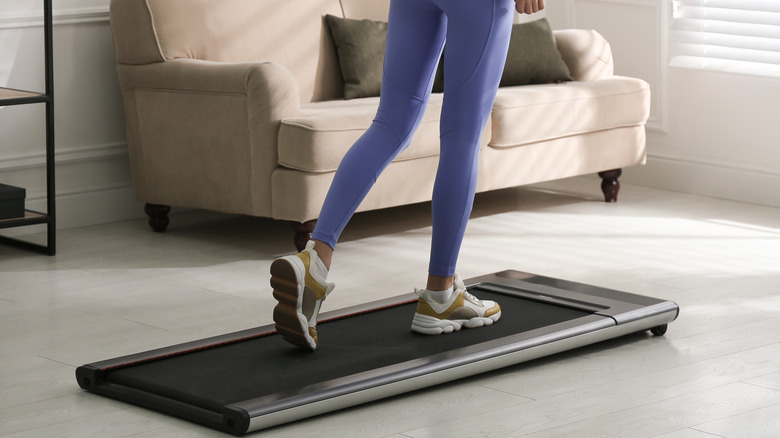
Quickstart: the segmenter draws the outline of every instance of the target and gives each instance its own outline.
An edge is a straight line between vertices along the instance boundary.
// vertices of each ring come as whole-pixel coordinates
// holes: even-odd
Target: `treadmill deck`
[[[80,366],[76,372],[79,385],[87,391],[147,407],[237,435],[476,374],[649,328],[662,335],[666,324],[676,319],[679,309],[673,302],[515,271],[505,271],[468,280],[466,288],[481,299],[496,300],[502,306],[502,318],[492,326],[436,336],[415,335],[409,328],[418,298],[413,293],[320,315],[318,326],[319,342],[316,352],[304,351],[286,343],[271,325]]]

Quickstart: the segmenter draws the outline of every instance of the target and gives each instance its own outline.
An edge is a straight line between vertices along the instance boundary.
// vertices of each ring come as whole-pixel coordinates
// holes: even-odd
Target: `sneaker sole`
[[[273,289],[273,296],[278,302],[273,311],[273,317],[276,329],[287,342],[305,349],[315,350],[317,345],[316,341],[309,333],[308,322],[301,310],[303,295],[305,269],[299,259],[284,257],[273,262],[270,268],[271,278],[270,282]]]
[[[501,313],[500,311],[489,317],[476,317],[466,320],[445,320],[417,313],[414,316],[411,328],[413,332],[429,335],[439,335],[459,331],[462,327],[469,328],[475,328],[488,326],[499,320]]]

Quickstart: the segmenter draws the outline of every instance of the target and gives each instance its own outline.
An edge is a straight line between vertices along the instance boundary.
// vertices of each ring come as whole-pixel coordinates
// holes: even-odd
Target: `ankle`
[[[314,248],[320,260],[329,272],[331,265],[332,257],[334,250],[327,244],[318,240],[314,240]]]
[[[453,288],[454,284],[454,276],[444,277],[429,274],[426,289],[430,291],[445,291]]]

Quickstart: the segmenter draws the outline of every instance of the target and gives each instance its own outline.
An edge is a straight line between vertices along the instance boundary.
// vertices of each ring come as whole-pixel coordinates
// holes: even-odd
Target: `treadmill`
[[[658,337],[666,332],[668,323],[676,319],[680,308],[673,302],[519,271],[507,270],[466,280],[467,289],[481,299],[498,301],[502,308],[502,318],[492,326],[436,336],[419,335],[410,330],[411,318],[416,308],[417,296],[413,293],[321,314],[318,323],[319,342],[316,352],[304,351],[289,344],[269,325],[84,365],[75,370],[78,383],[86,391],[168,414],[239,436],[247,433],[508,366],[628,334],[648,330]]]

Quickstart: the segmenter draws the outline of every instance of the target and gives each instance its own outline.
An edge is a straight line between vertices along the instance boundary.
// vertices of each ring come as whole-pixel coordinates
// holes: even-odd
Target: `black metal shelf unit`
[[[7,236],[0,236],[0,242],[39,251],[49,255],[56,255],[55,178],[54,135],[54,100],[52,15],[52,0],[43,0],[45,76],[45,92],[41,93],[0,87],[0,106],[5,106],[31,104],[45,104],[45,119],[46,141],[45,151],[46,159],[46,198],[47,208],[45,213],[30,210],[26,210],[25,217],[0,220],[0,229],[41,224],[47,224],[47,241],[46,246]]]

